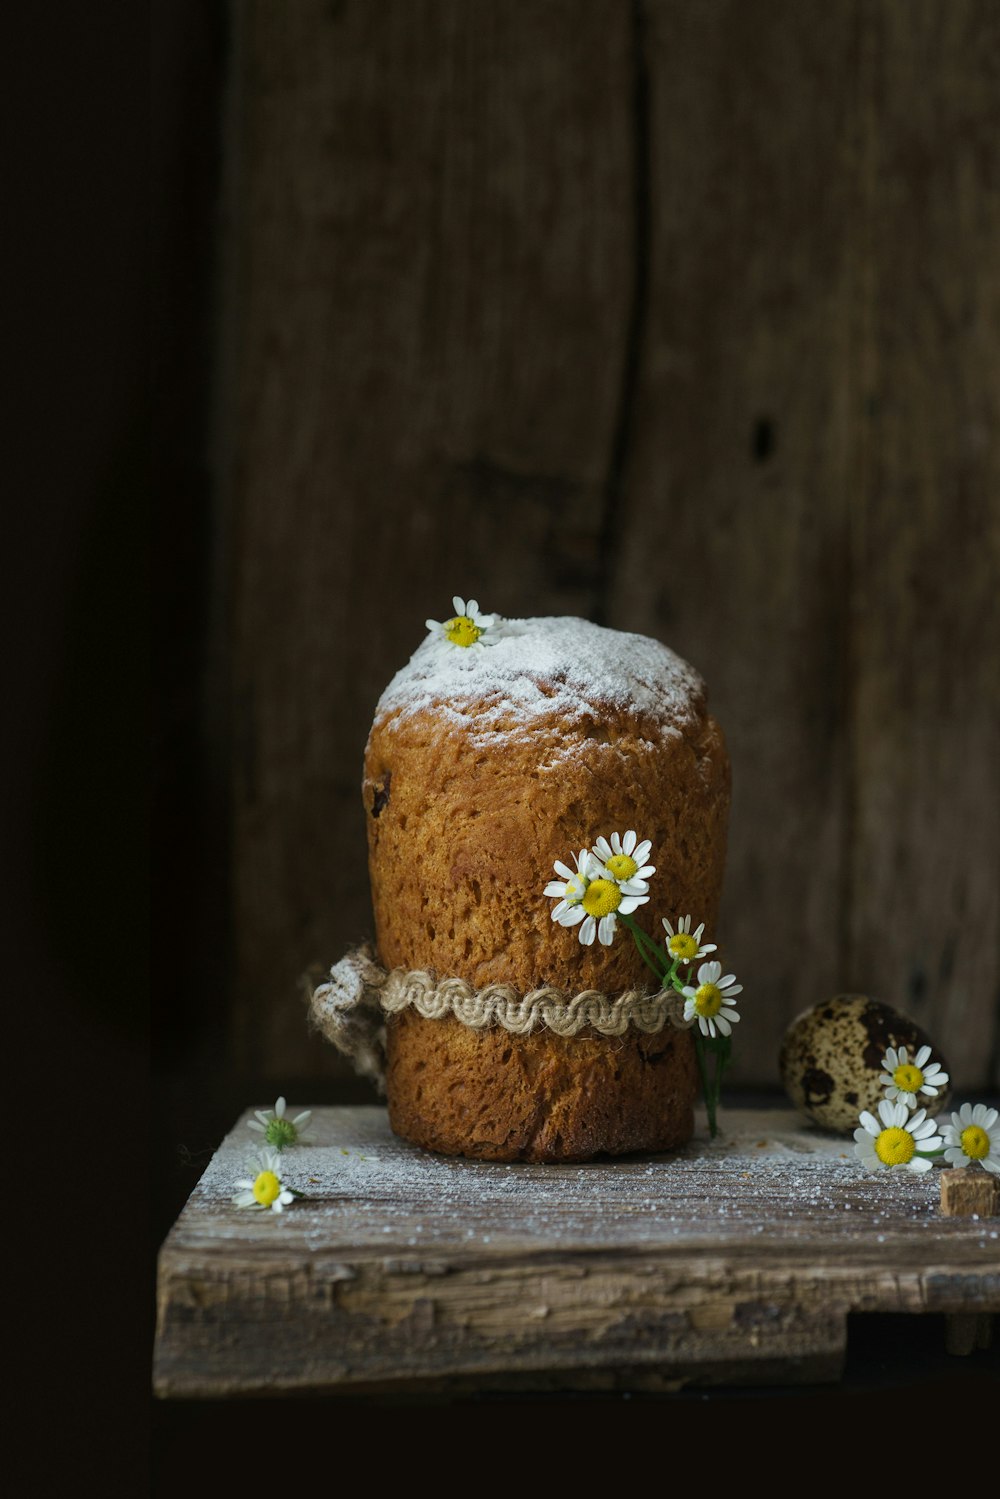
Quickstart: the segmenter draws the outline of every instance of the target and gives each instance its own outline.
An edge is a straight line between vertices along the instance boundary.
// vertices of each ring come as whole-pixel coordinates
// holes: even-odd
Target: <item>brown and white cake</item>
[[[399,977],[405,1001],[409,975],[434,992],[433,1005],[402,1002],[386,1016],[386,1086],[391,1125],[398,1134],[431,1150],[493,1160],[564,1161],[676,1146],[691,1136],[698,1080],[691,1033],[642,1005],[657,986],[629,934],[582,943],[583,926],[561,925],[545,892],[556,865],[614,833],[650,841],[656,899],[637,908],[632,919],[662,940],[661,915],[675,921],[689,913],[713,930],[722,885],[729,800],[729,763],[721,730],[707,710],[704,683],[692,668],[655,640],[570,618],[484,620],[470,601],[468,629],[453,621],[432,631],[382,694],[367,744],[363,784],[378,965]],[[566,1005],[574,1003],[596,1022],[569,1026]]]

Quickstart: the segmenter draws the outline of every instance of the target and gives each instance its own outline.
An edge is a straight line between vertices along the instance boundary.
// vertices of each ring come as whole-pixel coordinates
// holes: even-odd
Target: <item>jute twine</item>
[[[652,994],[634,989],[613,996],[594,990],[574,992],[547,985],[523,995],[509,984],[492,984],[478,990],[460,978],[439,978],[429,971],[397,969],[388,972],[378,964],[371,946],[365,945],[349,953],[331,969],[330,978],[311,991],[310,1014],[313,1026],[350,1058],[356,1070],[381,1084],[384,1070],[385,1016],[412,1006],[424,1018],[437,1019],[450,1015],[476,1030],[496,1025],[518,1036],[546,1027],[561,1036],[572,1037],[588,1026],[606,1036],[620,1036],[630,1027],[652,1034],[668,1024],[686,1030],[691,1024],[683,1019],[683,999],[671,990]]]

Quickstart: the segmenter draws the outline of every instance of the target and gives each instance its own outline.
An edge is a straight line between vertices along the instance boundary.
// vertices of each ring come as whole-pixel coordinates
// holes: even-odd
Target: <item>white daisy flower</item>
[[[717,960],[700,965],[697,976],[698,986],[685,986],[681,991],[685,999],[684,1020],[696,1019],[703,1034],[713,1037],[718,1033],[724,1036],[730,1035],[732,1027],[740,1018],[733,1003],[734,997],[743,991],[743,986],[734,982],[735,975],[722,975],[722,966]]]
[[[939,1063],[927,1064],[931,1054],[931,1047],[926,1045],[918,1050],[914,1059],[909,1061],[907,1047],[894,1048],[889,1046],[880,1063],[885,1070],[878,1079],[885,1089],[885,1095],[889,1100],[901,1102],[911,1109],[916,1106],[918,1092],[935,1098],[949,1081],[949,1075],[943,1072]]]
[[[581,903],[586,892],[592,870],[596,872],[594,862],[587,849],[574,856],[577,870],[572,870],[562,861],[555,861],[553,870],[563,878],[557,881],[551,881],[545,886],[544,894],[558,902],[551,912],[551,919],[567,926],[583,922],[586,913],[581,909]]]
[[[545,888],[545,895],[559,899],[551,914],[553,919],[566,926],[579,926],[579,941],[589,947],[596,940],[609,947],[614,939],[618,916],[630,915],[649,899],[649,895],[636,891],[626,893],[616,880],[607,876],[603,867],[585,848],[576,858],[577,870],[573,871],[559,861],[554,864],[555,872],[563,876],[562,881],[552,881]]]
[[[625,895],[640,895],[648,892],[648,876],[655,874],[655,867],[646,863],[652,847],[650,840],[638,841],[636,832],[630,829],[623,836],[613,832],[610,839],[599,838],[591,851],[601,864],[604,874],[614,880]]]
[[[267,1144],[279,1151],[287,1146],[296,1144],[301,1142],[308,1128],[311,1117],[311,1110],[307,1110],[297,1115],[292,1119],[286,1118],[286,1099],[282,1096],[277,1099],[274,1109],[265,1111],[255,1110],[255,1119],[248,1121],[248,1128],[262,1134]]]
[[[971,1105],[965,1102],[957,1113],[951,1114],[951,1123],[943,1126],[942,1133],[945,1146],[945,1158],[951,1166],[959,1167],[975,1163],[995,1174],[1000,1174],[1000,1112],[983,1104]]]
[[[264,1149],[251,1165],[256,1168],[254,1176],[237,1181],[234,1185],[239,1189],[232,1199],[236,1207],[253,1207],[268,1208],[275,1213],[281,1213],[294,1199],[294,1193],[284,1186],[281,1177],[281,1157],[278,1151]]]
[[[860,1127],[854,1131],[856,1156],[867,1170],[878,1170],[902,1166],[913,1172],[925,1172],[931,1169],[932,1161],[923,1153],[939,1150],[944,1142],[937,1133],[935,1121],[927,1118],[924,1108],[910,1114],[905,1104],[882,1098],[878,1106],[879,1120],[866,1110],[860,1114]]]
[[[425,621],[427,629],[447,643],[458,647],[467,648],[476,644],[489,645],[495,643],[488,636],[496,621],[496,615],[481,614],[477,600],[471,599],[467,602],[458,596],[453,596],[454,617],[442,622],[429,619]]]
[[[704,930],[704,923],[699,924],[695,931],[691,932],[691,915],[679,918],[676,931],[668,919],[662,917],[662,922],[667,934],[667,949],[672,959],[678,959],[685,964],[692,963],[718,949],[715,943],[701,944],[701,937]]]

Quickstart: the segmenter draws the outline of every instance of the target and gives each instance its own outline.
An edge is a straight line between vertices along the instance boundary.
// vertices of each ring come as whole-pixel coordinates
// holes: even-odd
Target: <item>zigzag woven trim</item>
[[[497,1025],[518,1036],[545,1027],[562,1036],[573,1036],[588,1026],[605,1035],[621,1035],[630,1027],[651,1034],[670,1024],[682,1030],[691,1027],[683,1018],[683,1000],[674,992],[647,993],[639,990],[626,991],[613,997],[595,990],[576,992],[548,986],[521,995],[512,985],[492,984],[478,990],[460,978],[439,979],[428,971],[396,969],[388,973],[376,963],[370,948],[364,947],[349,954],[331,970],[331,981],[313,991],[312,1012],[316,1024],[337,1044],[346,1017],[344,1012],[359,1006],[378,1007],[389,1015],[411,1007],[426,1018],[438,1019],[450,1014],[475,1030]],[[336,1025],[331,1025],[334,996],[338,996]]]

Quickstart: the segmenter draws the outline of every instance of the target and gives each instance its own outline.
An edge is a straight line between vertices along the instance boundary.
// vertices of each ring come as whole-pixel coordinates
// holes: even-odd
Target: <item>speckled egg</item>
[[[819,1126],[840,1133],[851,1133],[857,1126],[861,1110],[875,1111],[885,1092],[879,1081],[886,1048],[906,1046],[910,1062],[922,1045],[932,1046],[928,1066],[938,1061],[946,1074],[949,1070],[945,1058],[926,1033],[910,1019],[889,1006],[860,994],[843,994],[816,1005],[799,1015],[787,1028],[780,1052],[779,1069],[785,1090],[794,1105]],[[948,1084],[935,1098],[919,1093],[917,1107],[925,1107],[929,1115],[937,1114],[949,1100],[950,1090]]]

